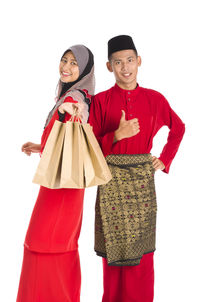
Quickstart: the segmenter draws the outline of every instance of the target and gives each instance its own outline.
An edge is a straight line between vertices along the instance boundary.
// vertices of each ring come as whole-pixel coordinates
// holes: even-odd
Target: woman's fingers
[[[32,149],[32,148],[34,144],[30,142],[26,142],[28,143],[23,144],[21,149],[22,151],[23,152],[28,155],[31,155]]]
[[[27,147],[22,147],[21,151],[22,149],[22,152],[27,152],[31,151],[31,147],[29,146]]]
[[[62,106],[62,110],[65,112],[69,113],[71,116],[73,113],[73,104],[71,103],[64,103],[60,106]]]
[[[29,156],[31,155],[31,152],[26,150],[25,149],[24,153]]]
[[[79,103],[78,104],[74,104],[74,108],[75,112],[73,113],[76,113],[81,120],[83,121],[83,119],[84,105]]]
[[[24,149],[29,147],[31,143],[30,142],[26,142],[28,143],[23,144],[21,148],[23,152]]]
[[[64,103],[60,106],[62,106],[62,110],[69,113],[70,115],[74,114],[75,109],[76,111],[76,113],[81,114],[84,109],[84,104],[80,103],[76,102],[78,103],[71,103],[68,102]]]
[[[22,152],[23,152],[27,155],[31,155],[31,150],[29,149],[23,149]]]

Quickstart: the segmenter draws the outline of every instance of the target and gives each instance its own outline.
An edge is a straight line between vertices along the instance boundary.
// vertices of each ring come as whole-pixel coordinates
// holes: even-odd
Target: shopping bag
[[[105,184],[111,180],[112,176],[103,154],[96,138],[93,132],[92,128],[90,124],[86,124],[82,123],[84,124],[80,124],[80,126],[82,130],[82,145],[83,155],[84,177],[84,186],[87,187]]]
[[[75,121],[73,116],[71,120],[66,122],[65,135],[63,150],[62,159],[60,186],[62,188],[84,188],[83,162],[82,141],[81,136],[80,121]]]
[[[70,120],[65,123],[55,121],[54,125],[48,138],[43,152],[36,172],[34,177],[33,182],[52,189],[63,188],[81,188],[99,185],[107,183],[112,177],[104,156],[92,130],[92,127],[88,124],[81,123],[80,118],[74,113]]]
[[[34,177],[33,182],[49,188],[59,188],[60,186],[60,177],[62,160],[63,144],[65,136],[65,124],[62,123],[58,121],[55,121],[51,131],[48,138],[39,163]]]

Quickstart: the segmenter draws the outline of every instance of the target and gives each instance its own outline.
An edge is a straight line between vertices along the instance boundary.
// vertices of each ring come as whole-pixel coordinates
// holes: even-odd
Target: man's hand
[[[165,166],[162,161],[157,158],[158,157],[152,156],[152,158],[153,166],[155,170],[160,170],[158,169],[163,170],[165,169]]]
[[[129,138],[136,135],[140,132],[140,128],[139,123],[137,118],[132,119],[127,121],[125,118],[125,113],[122,109],[122,114],[119,125],[118,129],[115,131],[114,142],[118,141],[125,138]]]
[[[30,156],[32,152],[33,153],[39,153],[41,149],[41,144],[37,144],[30,142],[28,142],[24,144],[23,145],[21,149],[23,153],[24,152],[26,155]]]

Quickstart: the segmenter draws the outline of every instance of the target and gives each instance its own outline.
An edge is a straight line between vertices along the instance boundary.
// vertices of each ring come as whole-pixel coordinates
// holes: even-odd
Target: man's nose
[[[122,71],[126,71],[127,69],[127,64],[126,63],[122,63],[121,68]]]

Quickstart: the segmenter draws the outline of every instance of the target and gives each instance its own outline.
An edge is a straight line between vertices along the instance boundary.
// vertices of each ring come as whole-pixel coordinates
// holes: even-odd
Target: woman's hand
[[[85,107],[83,103],[77,103],[79,102],[75,103],[65,102],[66,103],[61,104],[58,109],[61,113],[67,112],[68,113],[71,115],[73,115],[75,111],[76,110],[77,110],[77,114],[81,116],[83,111]]]
[[[21,149],[23,153],[24,151],[24,153],[29,156],[33,153],[39,153],[41,149],[41,144],[37,144],[30,142],[26,142],[28,143],[23,144]]]

